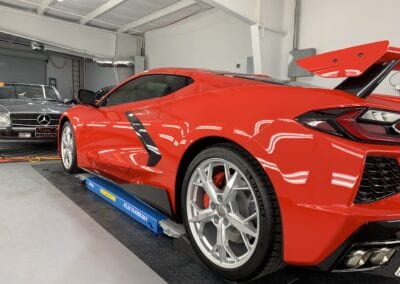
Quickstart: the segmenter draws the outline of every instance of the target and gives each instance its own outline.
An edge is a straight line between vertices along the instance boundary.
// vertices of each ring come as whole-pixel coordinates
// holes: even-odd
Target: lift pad
[[[96,176],[91,176],[86,178],[86,187],[91,191],[105,200],[125,213],[157,234],[163,233],[163,230],[160,225],[160,221],[169,219],[169,218],[139,199],[132,196],[123,191],[118,185],[103,179]]]

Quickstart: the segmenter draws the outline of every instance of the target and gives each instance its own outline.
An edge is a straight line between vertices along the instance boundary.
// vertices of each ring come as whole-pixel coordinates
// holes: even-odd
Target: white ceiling
[[[0,0],[0,6],[6,6],[14,9],[23,10],[33,13],[40,14],[40,9],[44,10],[42,15],[70,22],[79,23],[86,16],[100,7],[105,4],[120,3],[84,24],[103,29],[117,31],[126,25],[131,23],[174,4],[177,4],[181,0],[84,0]],[[176,11],[168,14],[156,20],[151,21],[129,30],[124,31],[129,34],[139,34],[143,32],[172,24],[186,18],[212,8],[212,7],[198,0],[193,4]]]

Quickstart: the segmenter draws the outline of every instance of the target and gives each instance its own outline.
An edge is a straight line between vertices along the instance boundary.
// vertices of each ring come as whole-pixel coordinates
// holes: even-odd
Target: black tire
[[[264,170],[253,157],[241,148],[232,144],[224,143],[212,146],[202,151],[193,159],[188,168],[185,175],[182,186],[181,207],[185,227],[189,238],[194,249],[202,261],[210,268],[227,279],[235,281],[247,280],[260,277],[277,271],[284,267],[282,256],[282,235],[280,211],[277,199],[272,185]],[[187,190],[191,175],[202,162],[211,158],[221,158],[234,164],[245,176],[249,180],[254,192],[257,202],[259,210],[260,225],[259,238],[256,248],[251,257],[242,266],[232,269],[228,269],[217,266],[206,257],[198,246],[189,227],[187,210],[186,206]]]
[[[75,134],[73,128],[70,122],[68,121],[63,124],[60,136],[60,152],[61,160],[64,171],[71,174],[75,174],[80,172],[82,171],[78,168],[77,161],[77,156],[76,149]],[[70,128],[72,136],[73,145],[72,154],[72,161],[70,166],[65,165],[63,157],[62,145],[61,147],[64,131],[66,127]]]

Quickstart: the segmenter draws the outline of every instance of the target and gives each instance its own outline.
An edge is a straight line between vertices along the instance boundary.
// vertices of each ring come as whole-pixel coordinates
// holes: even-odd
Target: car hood
[[[12,99],[0,99],[0,112],[21,113],[62,113],[72,105],[63,104],[62,102],[34,100]]]

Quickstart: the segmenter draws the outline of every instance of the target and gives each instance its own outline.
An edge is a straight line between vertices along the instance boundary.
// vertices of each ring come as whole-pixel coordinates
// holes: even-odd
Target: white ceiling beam
[[[122,3],[126,1],[127,0],[110,0],[105,3],[93,11],[84,16],[80,21],[81,24],[85,24],[96,18],[110,10]]]
[[[198,1],[192,0],[182,0],[180,1],[148,15],[137,20],[127,24],[120,29],[120,32],[125,32],[150,22],[156,20],[173,13],[190,6],[196,3]]]
[[[0,32],[3,32],[47,44],[78,53],[96,57],[115,58],[116,48],[115,40],[117,36],[118,44],[117,56],[122,56],[127,57],[137,55],[138,39],[126,34],[119,34],[101,29],[60,20],[16,9],[0,6]]]
[[[239,0],[201,0],[204,2],[214,7],[224,11],[227,13],[232,15],[242,20],[251,25],[255,24],[259,24],[259,0],[245,0],[247,1]]]
[[[55,0],[43,0],[40,5],[40,7],[39,7],[37,12],[39,15],[43,15],[46,10]]]

